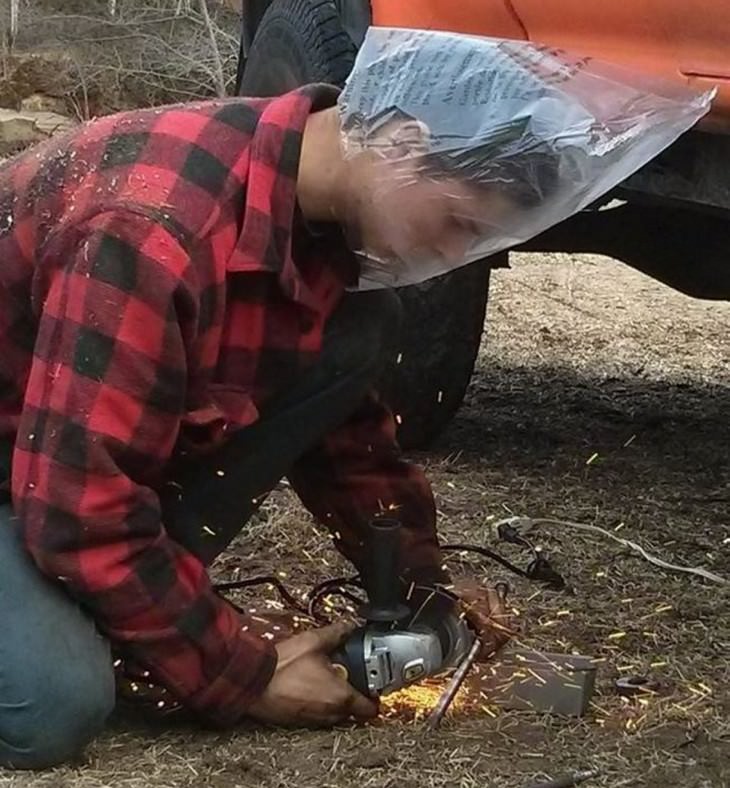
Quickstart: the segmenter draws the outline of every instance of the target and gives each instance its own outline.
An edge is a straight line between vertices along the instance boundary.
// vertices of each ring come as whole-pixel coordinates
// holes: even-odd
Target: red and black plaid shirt
[[[242,631],[242,618],[213,592],[203,564],[168,536],[161,520],[158,494],[165,466],[189,430],[207,426],[212,438],[256,422],[259,407],[283,385],[276,375],[284,357],[301,368],[320,351],[324,325],[343,293],[343,269],[324,256],[303,260],[291,244],[301,137],[309,112],[331,105],[336,96],[328,87],[307,88],[272,101],[231,99],[132,112],[103,118],[31,150],[0,169],[0,437],[14,441],[12,495],[28,546],[42,572],[57,579],[92,612],[104,634],[141,662],[184,703],[212,721],[227,725],[239,719],[273,674],[276,658],[271,645]],[[357,563],[361,546],[356,524],[386,504],[398,504],[406,529],[406,550],[411,568],[438,565],[433,498],[421,471],[397,458],[392,417],[373,397],[344,427],[326,437],[321,466],[311,463],[296,472],[296,490],[316,517],[341,535],[340,550]]]

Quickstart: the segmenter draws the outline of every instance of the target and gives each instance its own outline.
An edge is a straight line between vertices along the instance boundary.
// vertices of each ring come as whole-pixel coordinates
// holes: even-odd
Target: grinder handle
[[[363,617],[372,623],[390,624],[402,621],[411,614],[404,600],[404,592],[399,576],[401,524],[397,519],[382,517],[371,521],[369,527],[369,558],[364,583],[369,602],[360,611]]]

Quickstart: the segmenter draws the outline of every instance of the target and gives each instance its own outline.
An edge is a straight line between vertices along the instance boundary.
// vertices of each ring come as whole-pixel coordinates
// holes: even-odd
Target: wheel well
[[[610,210],[581,212],[518,247],[526,251],[553,251],[606,254],[692,297],[713,300],[730,300],[730,223],[725,216],[683,208],[630,202]]]

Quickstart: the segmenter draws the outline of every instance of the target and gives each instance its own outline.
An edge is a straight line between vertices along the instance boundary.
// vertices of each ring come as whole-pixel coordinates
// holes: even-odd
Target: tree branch
[[[208,35],[210,43],[211,51],[214,61],[214,79],[217,96],[222,98],[226,96],[226,86],[223,66],[216,36],[212,20],[208,9],[207,0],[199,0],[200,9],[205,29]]]

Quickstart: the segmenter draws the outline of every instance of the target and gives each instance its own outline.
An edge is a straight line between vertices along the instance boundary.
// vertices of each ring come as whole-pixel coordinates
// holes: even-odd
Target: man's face
[[[477,241],[489,236],[493,227],[498,226],[508,207],[498,193],[476,188],[457,178],[435,177],[425,174],[417,159],[395,161],[371,159],[358,163],[359,177],[350,181],[353,190],[346,227],[353,247],[380,263],[379,267],[395,285],[418,276],[418,266],[433,272],[442,273],[464,264],[470,250]]]

